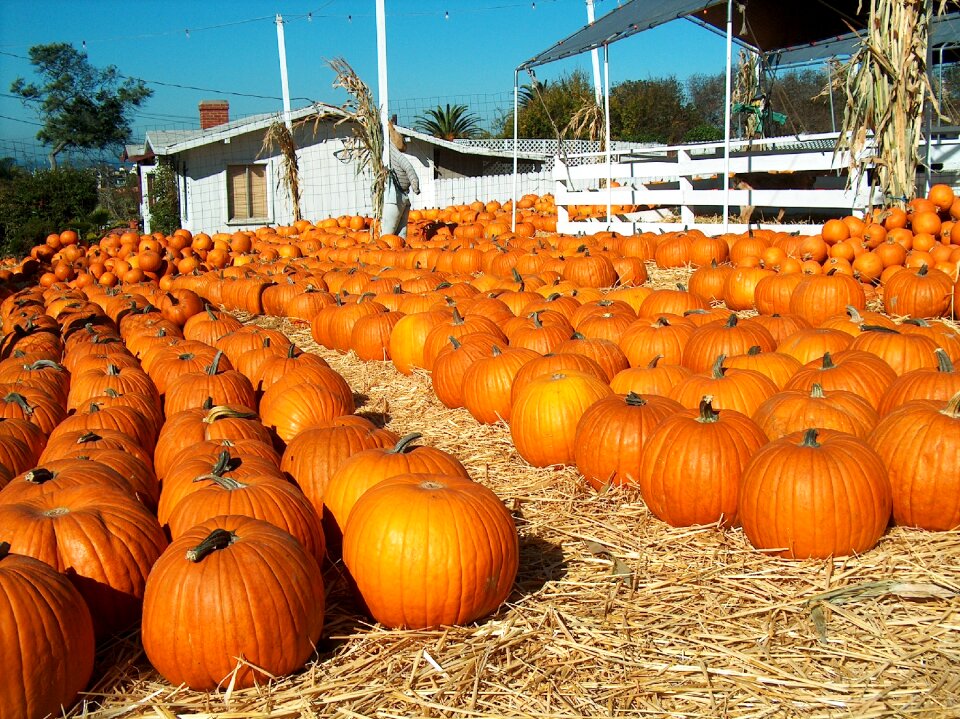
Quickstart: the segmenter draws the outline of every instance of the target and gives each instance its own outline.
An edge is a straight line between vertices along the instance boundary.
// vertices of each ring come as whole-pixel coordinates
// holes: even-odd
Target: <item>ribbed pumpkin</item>
[[[556,346],[553,354],[578,354],[594,360],[602,369],[608,381],[619,372],[629,367],[629,363],[625,354],[619,345],[608,340],[596,338],[588,338],[575,331],[572,337]]]
[[[6,678],[0,685],[0,719],[42,719],[48,716],[58,716],[70,707],[79,692],[85,688],[93,672],[95,645],[92,617],[84,599],[66,576],[45,563],[28,556],[10,553],[10,544],[3,540],[0,544],[0,625],[0,653],[6,661]]]
[[[715,360],[710,372],[693,374],[682,380],[671,390],[669,396],[688,409],[697,409],[703,396],[710,395],[713,399],[713,408],[735,410],[751,417],[761,403],[778,392],[776,384],[766,376],[757,371],[744,369],[728,369],[724,367],[725,355],[719,355]]]
[[[665,397],[653,395],[641,396],[632,392],[624,395],[612,395],[597,401],[586,410],[578,423],[575,438],[575,462],[578,470],[587,482],[598,491],[606,487],[637,483],[640,474],[641,454],[645,443],[657,426],[669,416],[684,411],[680,404]]]
[[[960,372],[954,366],[946,352],[941,348],[937,348],[935,352],[938,362],[938,368],[918,368],[905,373],[891,382],[881,398],[878,408],[879,414],[882,418],[898,407],[912,400],[924,399],[935,400],[946,400],[960,391]]]
[[[385,480],[362,495],[351,513],[344,534],[344,561],[372,617],[387,627],[421,629],[474,622],[495,610],[510,594],[519,563],[518,538],[512,517],[492,490],[463,477],[438,474],[404,474]]]
[[[738,514],[738,493],[741,473],[749,460],[768,440],[761,429],[745,414],[732,410],[714,410],[709,396],[704,396],[697,409],[675,413],[664,419],[649,436],[642,452],[638,478],[641,493],[651,513],[674,527],[720,523],[723,527],[735,525]]]
[[[884,289],[884,309],[888,314],[918,318],[949,316],[953,282],[948,274],[938,269],[929,268],[924,264],[915,270],[909,269],[895,273],[887,282]]]
[[[626,356],[631,367],[647,366],[653,358],[659,356],[664,364],[682,365],[683,350],[695,330],[693,323],[682,319],[669,319],[661,315],[653,320],[642,317],[626,328],[621,337],[620,346]]]
[[[260,404],[261,417],[265,426],[279,437],[284,443],[290,441],[300,432],[312,426],[328,422],[339,416],[353,414],[355,407],[352,392],[339,391],[318,383],[304,382],[284,387],[276,383],[264,395]]]
[[[784,386],[784,389],[811,391],[814,384],[819,384],[825,391],[842,390],[850,391],[867,400],[874,408],[878,408],[882,397],[886,390],[896,378],[896,373],[884,360],[869,352],[853,350],[845,350],[834,355],[828,352],[821,357],[806,364],[791,377]]]
[[[242,515],[266,521],[294,536],[300,543],[320,564],[325,556],[325,543],[318,513],[300,489],[286,480],[270,477],[262,477],[249,484],[226,477],[214,476],[201,483],[201,487],[183,498],[173,509],[167,522],[171,538],[175,540],[189,529],[206,520],[221,515]]]
[[[399,320],[391,332],[388,346],[391,360],[398,371],[406,375],[411,374],[415,368],[422,368],[424,363],[424,345],[427,336],[434,327],[447,319],[450,315],[443,310],[419,312],[406,315]]]
[[[464,406],[479,423],[486,424],[493,424],[499,421],[510,421],[512,403],[511,398],[512,385],[516,375],[524,365],[540,356],[535,350],[519,347],[509,347],[502,349],[494,344],[488,355],[473,362],[465,372],[463,378],[463,394]]]
[[[892,488],[894,521],[898,524],[934,531],[952,530],[960,526],[960,396],[959,392],[945,404],[929,400],[909,402],[895,409],[882,419],[869,438],[869,442],[885,463]]]
[[[256,404],[256,398],[251,381],[238,371],[231,369],[223,371],[220,365],[223,351],[218,351],[209,366],[205,370],[183,374],[173,379],[167,387],[164,403],[164,411],[168,417],[187,409],[202,407],[209,397],[216,405],[239,405],[253,408]]]
[[[801,329],[790,335],[778,344],[777,351],[792,356],[803,364],[822,357],[827,353],[834,354],[838,353],[849,348],[854,338],[850,334],[840,330],[815,327],[811,328]]]
[[[862,439],[866,438],[879,420],[877,412],[867,400],[852,392],[841,390],[832,390],[825,392],[819,384],[814,384],[809,392],[802,390],[785,390],[775,394],[758,407],[752,417],[771,441],[806,428],[831,429],[852,434]]]
[[[608,385],[595,377],[581,372],[565,371],[542,376],[531,381],[515,398],[511,414],[511,435],[518,454],[533,466],[570,465],[575,463],[575,441],[577,424],[584,413],[592,404],[613,393]]]
[[[228,682],[237,690],[296,671],[310,658],[323,630],[325,597],[322,576],[317,562],[291,535],[264,521],[247,517],[221,516],[196,525],[172,543],[154,567],[146,587],[142,633],[143,646],[152,665],[174,686],[184,684],[197,691],[212,691]]]
[[[130,472],[122,473],[107,464],[85,455],[85,459],[74,457],[51,460],[21,473],[12,479],[0,492],[0,503],[9,503],[54,493],[69,487],[87,486],[94,487],[98,486],[121,491],[138,500],[152,511],[156,508],[160,487],[151,473],[137,474]],[[109,450],[87,450],[90,454]],[[122,453],[134,461],[140,461],[131,455]]]
[[[441,403],[452,409],[464,406],[464,394],[463,379],[466,372],[473,363],[487,356],[492,345],[500,341],[496,336],[485,333],[472,333],[459,338],[449,337],[449,345],[441,350],[436,357],[431,375],[431,382],[434,392]]]
[[[777,352],[763,352],[759,346],[752,346],[746,353],[725,358],[724,366],[730,369],[747,369],[757,371],[769,378],[781,389],[803,365],[798,360],[791,356]]]
[[[740,519],[745,533],[756,548],[794,559],[821,558],[863,553],[875,546],[887,527],[891,512],[891,488],[883,461],[869,445],[851,435],[835,431],[809,429],[782,437],[760,449],[742,472],[740,494]]]
[[[866,295],[860,283],[851,276],[835,271],[824,274],[808,275],[797,287],[791,296],[789,309],[790,313],[800,315],[814,327],[818,326],[827,318],[845,311],[848,306],[852,306],[858,310],[866,310]]]
[[[322,513],[326,488],[331,476],[350,456],[367,449],[394,447],[400,438],[388,429],[375,427],[370,421],[356,415],[344,415],[325,425],[319,425],[304,430],[288,443],[281,459],[281,468],[302,490],[318,513]]]
[[[777,347],[776,339],[762,326],[740,321],[736,314],[730,313],[725,323],[712,322],[696,328],[690,336],[683,349],[681,364],[689,368],[695,373],[709,371],[718,355],[734,356],[746,353],[752,346],[759,346],[762,351],[773,352]]]
[[[140,616],[144,585],[151,568],[166,546],[167,541],[155,517],[138,501],[127,493],[100,485],[70,487],[0,505],[0,523],[15,553],[32,556],[67,574],[83,596],[91,610],[98,639],[107,637],[136,623]]]
[[[186,339],[200,341],[213,347],[220,337],[239,329],[243,326],[241,322],[228,313],[215,310],[208,304],[204,311],[196,314],[187,319],[183,327],[183,334]]]
[[[335,549],[339,547],[342,534],[354,505],[363,494],[378,483],[392,476],[409,473],[456,475],[469,480],[469,473],[455,456],[435,447],[412,444],[422,436],[417,433],[410,433],[399,440],[395,446],[386,448],[372,448],[355,453],[342,462],[330,478],[324,493],[324,505],[327,511],[324,517],[324,523],[329,549]]]
[[[880,326],[865,325],[861,334],[857,336],[849,346],[850,350],[860,350],[869,352],[885,360],[895,372],[899,376],[918,368],[936,368],[938,364],[935,352],[937,345],[935,341],[929,337],[918,334],[902,333],[897,330]]]
[[[584,355],[572,353],[561,353],[559,354],[549,354],[532,359],[521,367],[514,378],[511,389],[511,404],[527,384],[538,377],[564,371],[572,371],[583,372],[592,375],[605,382],[607,378],[605,371],[594,359]]]
[[[647,366],[630,367],[617,373],[610,381],[611,389],[618,394],[625,394],[632,392],[641,395],[654,395],[667,396],[672,388],[683,379],[692,374],[689,369],[680,365],[661,363],[662,355],[656,355]]]

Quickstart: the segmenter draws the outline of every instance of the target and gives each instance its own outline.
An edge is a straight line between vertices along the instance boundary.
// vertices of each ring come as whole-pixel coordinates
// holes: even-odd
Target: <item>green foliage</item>
[[[15,167],[9,171],[9,177],[0,178],[0,254],[22,256],[33,246],[43,241],[48,234],[74,228],[82,238],[99,230],[103,219],[98,209],[98,196],[96,175],[92,170],[67,167],[31,172]]]
[[[639,142],[653,142],[671,144],[679,142],[690,128],[699,123],[693,108],[684,102],[683,88],[674,77],[656,80],[630,81],[619,84],[611,90],[610,100],[611,110],[611,133],[620,140]]]
[[[118,147],[130,139],[130,113],[151,96],[152,92],[142,81],[129,78],[122,80],[115,66],[99,69],[92,66],[85,55],[66,43],[53,43],[30,47],[30,60],[41,80],[39,85],[18,77],[11,85],[10,91],[38,108],[38,113],[43,125],[36,138],[49,147],[51,167],[55,167],[57,154],[67,149],[100,150]]]
[[[453,105],[448,104],[427,110],[415,120],[414,128],[436,137],[448,140],[453,140],[459,138],[476,138],[480,133],[479,119],[475,114],[470,114],[466,105]]]
[[[543,82],[535,81],[521,92],[524,101],[520,103],[519,120],[519,137],[534,138],[556,139],[562,128],[567,127],[571,120],[584,103],[587,97],[592,104],[594,95],[592,85],[583,71],[577,70],[555,82]],[[512,111],[502,118],[502,124],[496,135],[500,137],[513,137],[513,115]]]
[[[176,177],[175,173],[169,163],[161,161],[154,172],[149,199],[150,211],[150,231],[159,231],[165,234],[170,234],[181,226],[179,200]]]
[[[722,129],[710,124],[700,124],[688,129],[682,137],[682,143],[717,142],[724,140],[724,133]]]

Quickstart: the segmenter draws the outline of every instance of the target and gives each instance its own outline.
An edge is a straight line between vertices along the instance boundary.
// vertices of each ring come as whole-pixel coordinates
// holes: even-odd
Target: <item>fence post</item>
[[[692,208],[686,204],[686,192],[693,190],[693,184],[690,178],[689,174],[680,174],[678,180],[679,184],[679,188],[684,194],[683,201],[680,208],[681,223],[687,227],[695,223],[695,214]],[[679,149],[677,152],[677,158],[678,166],[690,162],[691,158],[689,151],[685,149]]]

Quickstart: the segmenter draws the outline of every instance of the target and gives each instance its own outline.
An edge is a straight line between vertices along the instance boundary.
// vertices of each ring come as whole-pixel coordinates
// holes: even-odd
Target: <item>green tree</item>
[[[98,209],[98,195],[96,174],[91,170],[67,167],[31,172],[13,167],[10,179],[0,180],[0,250],[5,255],[23,255],[32,245],[39,244],[48,234],[74,228],[81,237],[100,229],[101,213]]]
[[[169,162],[160,160],[154,173],[148,201],[150,210],[150,231],[159,231],[169,235],[181,225],[179,201],[176,176]]]
[[[439,106],[427,110],[415,120],[414,128],[436,137],[448,140],[460,138],[472,139],[480,134],[479,118],[475,115],[470,113],[466,105],[451,105],[449,103],[444,106]]]
[[[519,103],[518,129],[520,137],[554,139],[567,128],[578,111],[582,108],[584,96],[593,99],[593,88],[586,75],[582,70],[576,70],[554,82],[540,82],[535,80],[520,94],[523,101]],[[500,137],[513,137],[513,112],[511,111],[503,116],[499,130],[496,134]]]
[[[686,102],[682,85],[674,78],[662,78],[653,80],[627,81],[613,87],[610,94],[611,118],[611,134],[618,139],[635,142],[654,142],[672,144],[680,142],[688,131],[699,123],[695,114]]]
[[[130,139],[131,112],[142,105],[153,93],[142,81],[129,78],[123,80],[114,65],[99,69],[91,65],[85,55],[65,42],[32,46],[29,51],[30,59],[40,80],[39,85],[18,77],[11,85],[11,91],[25,102],[36,103],[39,117],[43,124],[36,138],[49,147],[50,168],[56,168],[58,154],[68,149],[97,150],[117,148]]]

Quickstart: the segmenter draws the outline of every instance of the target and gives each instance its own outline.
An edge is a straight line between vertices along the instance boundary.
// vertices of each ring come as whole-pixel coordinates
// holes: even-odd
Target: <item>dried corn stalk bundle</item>
[[[302,219],[300,203],[301,194],[299,184],[299,168],[296,154],[297,148],[292,131],[282,122],[276,121],[267,129],[259,155],[272,152],[275,147],[279,149],[282,160],[282,171],[277,181],[278,189],[282,182],[285,186],[293,204],[294,222]]]
[[[918,149],[922,130],[924,100],[936,103],[927,72],[928,31],[930,14],[943,12],[949,0],[870,0],[870,19],[860,47],[847,64],[843,129],[836,149],[851,151],[851,178],[873,165],[877,170],[871,182],[892,202],[906,202],[916,196],[916,168],[920,161]],[[873,137],[873,149],[866,150],[871,132]]]

